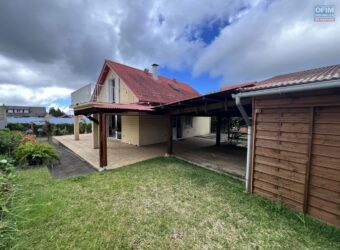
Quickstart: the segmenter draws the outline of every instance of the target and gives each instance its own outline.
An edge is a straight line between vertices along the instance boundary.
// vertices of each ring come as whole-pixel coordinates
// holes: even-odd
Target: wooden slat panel
[[[290,152],[284,151],[279,152],[281,151],[275,149],[265,148],[258,146],[257,146],[255,150],[256,155],[258,155],[270,157],[280,159],[286,160],[284,159],[289,159],[289,161],[299,163],[306,164],[307,160],[307,156],[303,154],[299,153]]]
[[[308,123],[308,114],[304,113],[274,113],[272,114],[259,114],[257,120],[259,122],[279,122],[298,123]]]
[[[290,208],[302,210],[303,201],[307,204],[306,211],[313,216],[331,224],[340,225],[340,96],[340,89],[336,91],[327,91],[315,92],[309,96],[304,93],[289,95],[271,96],[255,98],[255,109],[259,112],[257,116],[255,145],[253,161],[254,167],[253,184],[255,193],[274,200],[279,199],[286,203]],[[310,159],[310,179],[305,176],[308,159]],[[332,104],[339,106],[335,107],[325,107]],[[308,187],[304,185],[309,179]],[[302,194],[308,194],[305,198]]]
[[[313,186],[312,184],[310,187],[310,195],[313,195],[314,197],[318,197],[324,200],[337,203],[338,204],[340,204],[340,193],[334,192],[333,190],[329,190]]]
[[[334,135],[340,135],[340,124],[322,124],[318,123],[320,124],[315,124],[315,128],[314,132],[315,134]]]
[[[333,225],[340,226],[340,217],[322,210],[321,209],[310,206],[309,205],[308,212],[309,214],[314,217],[324,222],[326,222]]]
[[[260,195],[264,197],[272,200],[276,200],[284,202],[286,206],[294,210],[298,211],[302,211],[302,205],[301,205],[298,203],[284,197],[280,196],[278,196],[272,193],[262,189],[258,187],[254,187],[254,193]]]
[[[268,192],[272,193],[276,195],[276,197],[283,197],[287,199],[289,199],[297,203],[297,205],[302,205],[303,199],[303,194],[295,192],[295,191],[287,189],[283,187],[266,182],[260,181],[261,180],[256,180],[254,184],[255,184],[255,187],[260,188]]]
[[[278,186],[283,187],[287,189],[292,190],[299,193],[303,194],[304,189],[304,185],[300,183],[285,179],[279,178],[276,177],[271,175],[260,172],[255,172],[254,175],[254,179],[257,180],[270,183]]]
[[[304,182],[304,174],[302,174],[295,172],[289,171],[284,169],[274,168],[276,167],[267,166],[263,164],[256,163],[255,165],[256,167],[256,171],[269,174],[277,177],[282,178],[289,180],[298,182],[303,184]]]
[[[317,107],[316,110],[317,114],[332,113],[340,113],[340,106],[334,106],[332,107]]]
[[[312,168],[311,172],[314,176],[318,176],[323,178],[331,180],[338,181],[340,182],[340,168],[339,170],[327,168],[317,166],[313,165]]]
[[[289,132],[308,133],[309,128],[308,125],[309,124],[293,123],[270,123],[266,123],[262,122],[257,124],[257,130],[270,131],[276,131]]]
[[[276,167],[303,174],[305,173],[305,164],[303,164],[292,162],[287,159],[288,160],[282,160],[274,158],[258,155],[257,157],[256,155],[255,162],[257,163],[261,163],[269,166]]]
[[[314,186],[322,188],[333,191],[338,192],[340,193],[340,182],[334,181],[317,176],[311,175],[311,180],[310,184]]]
[[[313,144],[317,145],[321,145],[330,146],[340,147],[340,136],[332,135],[326,135],[314,134],[314,137]]]
[[[306,144],[297,143],[283,142],[270,140],[258,139],[256,141],[256,145],[260,146],[261,147],[269,148],[273,149],[277,149],[281,151],[286,151],[298,153],[306,154],[308,145]]]
[[[262,139],[278,141],[292,142],[303,143],[307,143],[308,141],[308,136],[307,134],[295,133],[289,133],[274,131],[257,131],[256,136],[257,139]]]
[[[264,108],[266,109],[261,109],[261,114],[269,114],[286,113],[308,113],[308,108]]]
[[[331,123],[340,124],[340,112],[338,113],[333,112],[331,113],[318,113],[316,114],[316,118],[315,123],[329,123],[327,124]]]
[[[332,202],[326,201],[322,199],[315,197],[311,195],[310,194],[309,201],[309,205],[315,207],[316,207],[323,210],[336,215],[340,216],[340,205]]]
[[[331,158],[326,156],[313,155],[312,157],[312,161],[313,165],[315,165],[327,168],[338,169],[340,168],[340,160],[335,158]]]
[[[333,158],[340,159],[340,147],[325,146],[321,145],[315,145],[314,143],[313,148],[313,155],[317,155],[329,157]]]

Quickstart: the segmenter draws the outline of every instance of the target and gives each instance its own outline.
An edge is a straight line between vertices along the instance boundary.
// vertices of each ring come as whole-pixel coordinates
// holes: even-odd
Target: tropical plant
[[[47,143],[39,143],[25,142],[27,143],[21,144],[15,151],[15,155],[14,153],[15,159],[19,165],[23,166],[27,165],[30,166],[34,166],[47,164],[51,164],[54,160],[58,160],[59,158],[58,153],[55,148],[51,145]]]

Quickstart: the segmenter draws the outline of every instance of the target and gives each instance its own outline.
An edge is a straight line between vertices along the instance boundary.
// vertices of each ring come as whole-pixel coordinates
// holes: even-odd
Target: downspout
[[[246,167],[245,186],[245,190],[248,194],[249,192],[249,179],[250,175],[251,155],[251,150],[252,130],[252,124],[249,117],[248,116],[242,105],[241,100],[239,96],[233,96],[235,99],[236,106],[237,106],[242,116],[246,123],[248,128],[247,131],[247,152]]]

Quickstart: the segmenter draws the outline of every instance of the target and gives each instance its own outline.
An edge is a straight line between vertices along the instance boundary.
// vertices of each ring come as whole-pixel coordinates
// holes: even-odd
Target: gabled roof
[[[257,83],[252,87],[247,87],[242,89],[243,92],[249,91],[253,91],[271,88],[281,87],[288,86],[318,82],[333,80],[340,79],[340,64],[336,65],[313,69],[297,72],[281,75],[279,75]]]
[[[163,104],[181,100],[195,97],[200,96],[198,92],[188,85],[179,81],[160,76],[159,75],[157,80],[153,79],[152,74],[135,68],[112,61],[106,60],[103,67],[102,71],[97,82],[98,85],[103,85],[106,77],[110,69],[116,73],[124,82],[127,86],[139,100],[139,102],[148,102],[152,103]]]

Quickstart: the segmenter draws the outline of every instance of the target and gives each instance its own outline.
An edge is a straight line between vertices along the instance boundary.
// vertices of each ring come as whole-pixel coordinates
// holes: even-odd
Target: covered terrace
[[[246,148],[238,145],[234,141],[230,141],[230,126],[223,126],[233,117],[242,117],[232,97],[239,87],[250,86],[253,84],[243,84],[224,89],[218,92],[165,105],[154,107],[136,104],[127,104],[89,103],[77,106],[74,110],[75,116],[75,139],[69,136],[57,137],[56,140],[72,150],[99,169],[104,168],[114,168],[119,167],[143,160],[158,156],[169,155],[174,155],[179,158],[210,169],[234,175],[238,177],[243,178],[245,174],[246,158]],[[107,137],[107,115],[120,114],[127,116],[160,115],[166,116],[168,121],[167,136],[167,142],[153,145],[136,147]],[[205,136],[184,139],[182,140],[174,140],[173,133],[177,133],[173,128],[174,119],[181,116],[206,116],[215,118],[215,133]],[[84,115],[93,121],[93,131],[99,136],[82,135],[80,139],[77,130],[79,128],[78,119],[78,115]],[[246,112],[251,115],[252,107],[251,102],[242,103]]]

